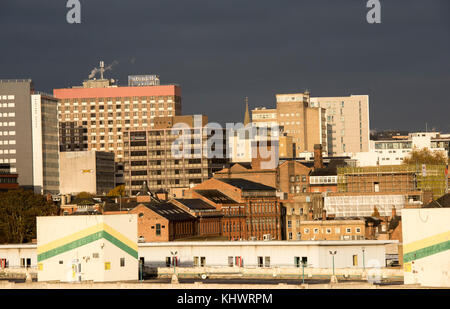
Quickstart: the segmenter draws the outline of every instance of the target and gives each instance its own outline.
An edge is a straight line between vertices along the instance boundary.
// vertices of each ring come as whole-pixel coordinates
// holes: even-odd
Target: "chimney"
[[[308,220],[312,221],[313,219],[313,211],[311,208],[308,213]]]
[[[65,195],[61,195],[61,206],[64,206],[66,203],[66,199]]]
[[[373,222],[368,222],[368,239],[374,239],[374,231]]]
[[[325,221],[327,220],[327,216],[326,211],[324,208],[322,211],[322,220]]]
[[[396,216],[396,210],[395,206],[393,206],[392,211],[392,218],[391,219],[395,218]]]
[[[320,144],[315,144],[314,147],[314,169],[319,168],[323,168],[323,164],[322,149],[322,145]]]

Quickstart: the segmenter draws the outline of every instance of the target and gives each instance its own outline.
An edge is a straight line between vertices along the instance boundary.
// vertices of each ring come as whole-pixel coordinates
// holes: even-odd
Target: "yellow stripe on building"
[[[76,240],[87,236],[100,231],[103,230],[103,222],[85,229],[69,235],[59,239],[55,240],[43,245],[39,245],[37,248],[37,253],[39,254],[53,249],[59,247]]]
[[[103,225],[103,229],[107,232],[134,250],[138,251],[138,247],[136,241],[133,241],[108,225],[105,222]]]
[[[403,250],[404,254],[411,252],[416,251],[423,248],[432,246],[440,243],[445,242],[450,240],[450,231],[448,231],[443,233],[435,235],[419,240],[406,244],[404,244]]]
[[[90,235],[103,230],[107,232],[137,252],[138,248],[136,242],[130,239],[108,225],[104,223],[100,223],[93,226],[77,232],[59,239],[55,240],[43,245],[38,246],[37,251],[38,254],[45,252],[64,245],[78,239],[83,238]]]

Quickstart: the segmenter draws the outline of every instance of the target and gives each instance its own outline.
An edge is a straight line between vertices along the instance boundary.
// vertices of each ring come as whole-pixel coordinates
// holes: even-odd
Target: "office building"
[[[213,156],[207,149],[208,140],[214,136],[206,126],[207,116],[177,116],[173,117],[163,117],[155,120],[155,129],[131,129],[123,133],[124,141],[125,183],[126,193],[130,195],[136,195],[145,181],[151,191],[156,191],[163,189],[170,192],[178,188],[189,188],[212,177],[214,172],[221,170],[228,161],[226,157],[226,141],[224,132],[214,145],[217,156]],[[173,154],[173,145],[179,142],[183,148],[181,153]],[[172,128],[178,125],[186,126],[178,131]]]
[[[369,95],[352,95],[343,97],[310,97],[310,107],[322,108],[326,109],[328,155],[340,156],[349,153],[364,152],[369,151],[370,128],[369,107]]]
[[[104,152],[93,150],[88,151],[64,152],[60,152],[60,194],[77,194],[81,192],[87,192],[96,195],[105,195],[115,187],[115,174],[114,153]]]
[[[63,89],[54,89],[54,94],[58,101],[58,118],[62,128],[64,123],[70,127],[67,123],[74,123],[73,127],[83,131],[82,145],[87,144],[87,150],[93,150],[113,152],[118,166],[116,184],[124,184],[123,169],[124,149],[123,132],[127,129],[137,129],[154,128],[157,117],[169,117],[181,114],[181,88],[177,85],[169,85],[117,86],[107,79],[87,80],[82,87],[75,87]],[[73,136],[81,138],[80,134],[73,131],[62,131],[61,141],[66,141],[60,145],[66,148]]]
[[[19,175],[18,179],[19,185],[25,188],[32,189],[37,193],[49,193],[54,194],[59,192],[59,166],[58,143],[57,100],[50,95],[35,91],[32,80],[0,80],[0,164],[10,164],[11,172]]]
[[[285,151],[286,155],[290,154],[291,148],[293,157],[298,157],[304,152],[314,152],[314,144],[321,144],[325,153],[327,150],[327,126],[325,109],[320,107],[310,107],[310,94],[306,91],[305,93],[287,94],[276,94],[276,109],[256,108],[252,111],[252,121],[254,126],[258,128],[278,126],[280,132],[271,132],[272,136],[276,137],[284,132],[288,136],[292,137],[292,145],[288,152]]]

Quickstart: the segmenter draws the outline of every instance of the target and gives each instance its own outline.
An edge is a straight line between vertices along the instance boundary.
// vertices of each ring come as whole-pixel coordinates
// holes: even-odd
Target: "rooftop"
[[[178,202],[182,204],[192,210],[215,210],[217,209],[213,206],[200,199],[174,199]]]
[[[194,191],[206,198],[217,204],[237,204],[239,203],[230,198],[221,192],[217,190],[213,189],[209,190],[196,190]]]
[[[277,189],[276,188],[264,185],[260,183],[253,182],[245,179],[239,178],[215,178],[218,180],[240,189],[244,191],[274,191]]]
[[[446,208],[450,207],[450,193],[448,193],[435,200],[431,202],[422,208]]]
[[[178,221],[195,220],[195,217],[194,217],[185,211],[174,205],[170,203],[139,203],[141,204],[165,218],[171,221]]]

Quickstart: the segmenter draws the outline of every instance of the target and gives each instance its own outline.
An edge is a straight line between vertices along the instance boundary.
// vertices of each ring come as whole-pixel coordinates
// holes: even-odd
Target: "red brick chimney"
[[[314,147],[314,168],[323,168],[323,164],[322,149],[322,145],[320,144],[315,144]]]
[[[395,206],[393,206],[392,211],[392,219],[396,217],[396,210]]]
[[[327,220],[327,216],[326,211],[324,208],[322,211],[322,220],[325,221]]]

